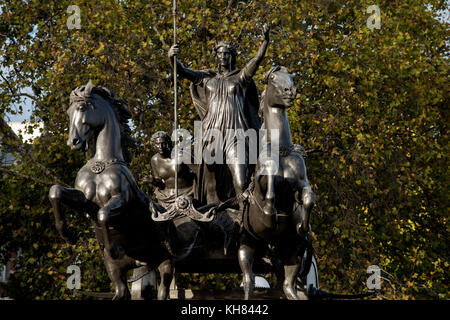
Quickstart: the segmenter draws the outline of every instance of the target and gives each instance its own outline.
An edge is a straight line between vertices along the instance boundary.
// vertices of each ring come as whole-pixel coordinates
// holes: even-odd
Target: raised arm
[[[189,69],[185,67],[184,66],[178,59],[176,59],[177,63],[177,72],[178,76],[185,78],[195,83],[199,82],[203,77],[203,73],[199,71]],[[173,69],[174,63],[174,57],[178,55],[179,51],[179,49],[178,45],[174,45],[169,49],[168,56],[172,67]]]
[[[249,61],[242,71],[241,70],[241,75],[242,79],[247,81],[251,79],[256,73],[258,68],[263,60],[264,57],[268,46],[269,40],[270,27],[266,24],[265,24],[263,28],[264,39],[262,44],[259,49],[255,57]]]

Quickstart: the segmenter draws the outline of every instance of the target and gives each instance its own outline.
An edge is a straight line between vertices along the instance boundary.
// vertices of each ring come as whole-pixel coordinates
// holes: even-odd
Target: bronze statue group
[[[181,53],[177,44],[170,48],[168,55],[172,65],[176,62],[177,75],[189,80],[192,100],[201,121],[200,161],[185,163],[173,149],[171,135],[161,131],[155,132],[151,138],[152,145],[157,152],[151,159],[152,172],[144,181],[153,185],[156,202],[141,191],[127,165],[129,158],[128,148],[133,144],[127,122],[131,117],[124,100],[118,99],[106,88],[92,86],[91,82],[72,91],[68,111],[70,122],[68,145],[74,150],[92,150],[91,157],[79,171],[73,188],[54,185],[49,192],[58,231],[65,240],[76,243],[78,233],[66,223],[64,206],[90,215],[98,239],[104,246],[104,260],[109,276],[115,287],[115,299],[129,299],[130,295],[127,284],[127,271],[140,266],[159,271],[158,299],[167,299],[174,271],[193,270],[197,272],[243,272],[244,299],[251,299],[254,287],[254,271],[275,272],[287,299],[307,299],[305,286],[298,286],[305,278],[310,268],[312,251],[309,222],[315,196],[308,181],[301,147],[293,144],[286,109],[293,106],[297,94],[293,77],[285,67],[274,66],[265,74],[266,88],[260,98],[253,78],[262,62],[269,43],[270,28],[265,25],[263,29],[263,41],[255,57],[240,70],[235,69],[236,50],[232,43],[219,41],[214,48],[216,70],[190,70],[175,58]],[[265,137],[257,142],[257,161],[248,161],[255,156],[249,145],[249,130]],[[202,157],[206,154],[220,160],[212,163]]]

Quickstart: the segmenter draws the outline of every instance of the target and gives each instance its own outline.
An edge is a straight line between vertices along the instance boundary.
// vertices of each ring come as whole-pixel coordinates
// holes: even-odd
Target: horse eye
[[[78,106],[77,110],[78,108],[78,111],[84,112],[86,110],[86,106],[84,104],[79,106]]]

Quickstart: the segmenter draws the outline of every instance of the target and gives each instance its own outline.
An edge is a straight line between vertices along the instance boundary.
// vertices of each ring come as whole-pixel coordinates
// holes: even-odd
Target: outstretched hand
[[[173,44],[175,45],[172,45],[168,52],[168,57],[172,60],[175,55],[176,57],[179,53],[179,48],[178,44]]]

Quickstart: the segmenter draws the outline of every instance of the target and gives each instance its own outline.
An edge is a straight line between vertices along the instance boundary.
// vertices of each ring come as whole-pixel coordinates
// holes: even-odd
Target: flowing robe
[[[251,77],[247,76],[244,68],[225,75],[220,75],[208,70],[200,72],[197,80],[192,83],[190,89],[194,105],[202,121],[202,160],[197,172],[198,184],[195,189],[195,196],[201,203],[222,202],[234,196],[234,188],[230,171],[225,163],[227,156],[236,155],[235,148],[237,144],[237,140],[241,138],[239,130],[245,131],[251,129],[260,130],[261,122],[258,116],[259,101],[256,87]],[[223,152],[224,164],[207,165],[203,159],[204,151],[208,147],[217,152]],[[219,130],[223,137],[222,144],[218,145],[216,140],[211,146],[211,129]],[[248,165],[248,150],[246,145],[245,161]]]

